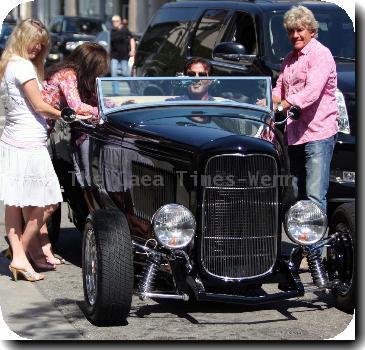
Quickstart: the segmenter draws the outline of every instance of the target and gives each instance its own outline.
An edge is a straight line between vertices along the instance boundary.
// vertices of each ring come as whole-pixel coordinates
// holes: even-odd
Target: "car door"
[[[231,59],[223,57],[215,57],[215,50],[213,50],[212,57],[213,61],[214,71],[217,75],[241,75],[254,76],[263,74],[259,59],[259,47],[257,27],[253,14],[242,10],[237,10],[231,14],[228,25],[224,28],[222,30],[220,43],[228,42],[242,45],[245,53],[241,56],[239,60]]]
[[[200,10],[195,7],[184,7],[180,8],[161,8],[152,19],[139,44],[135,60],[136,76],[173,76],[178,72],[182,71],[184,66],[185,60],[186,50],[191,31],[195,26],[196,21],[199,17]]]
[[[225,32],[229,23],[230,18],[233,14],[233,11],[228,9],[221,9],[207,9],[203,14],[199,21],[199,22],[187,49],[188,53],[188,58],[195,57],[201,57],[208,60],[212,63],[214,75],[226,75],[219,65],[212,61],[212,53],[214,48],[217,43],[221,42],[222,36]]]

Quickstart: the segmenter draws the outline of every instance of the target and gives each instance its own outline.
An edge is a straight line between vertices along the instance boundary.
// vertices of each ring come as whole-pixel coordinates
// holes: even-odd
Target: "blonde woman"
[[[43,64],[50,44],[49,34],[45,27],[40,21],[28,19],[19,23],[9,38],[0,63],[0,93],[5,111],[5,126],[0,139],[0,200],[4,201],[5,209],[5,225],[8,239],[13,253],[11,262],[9,267],[15,280],[20,276],[29,281],[37,281],[43,279],[45,275],[35,272],[27,256],[30,251],[34,251],[37,239],[37,234],[47,219],[54,211],[62,200],[60,186],[49,156],[46,146],[47,134],[47,126],[45,118],[59,119],[62,113],[43,101],[41,93],[41,84],[44,74],[44,68]],[[39,248],[39,256],[32,256],[32,262],[36,267],[46,260]]]

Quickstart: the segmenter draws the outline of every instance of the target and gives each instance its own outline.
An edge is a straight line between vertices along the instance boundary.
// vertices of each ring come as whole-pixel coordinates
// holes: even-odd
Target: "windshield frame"
[[[206,105],[213,106],[225,106],[229,107],[252,108],[271,113],[272,106],[271,77],[267,76],[243,77],[221,76],[214,76],[194,78],[183,76],[177,77],[98,77],[96,80],[98,104],[103,117],[105,117],[109,114],[119,111],[127,111],[151,107],[164,107],[180,105],[182,106],[197,105],[202,106]],[[244,81],[255,80],[265,81],[266,85],[265,97],[268,102],[266,106],[260,106],[255,104],[224,100],[213,101],[193,100],[181,100],[161,101],[130,104],[109,108],[105,105],[104,100],[105,97],[102,92],[103,90],[102,86],[103,82],[112,81],[162,81],[164,80],[168,81],[205,80],[233,80],[237,81],[240,80]]]

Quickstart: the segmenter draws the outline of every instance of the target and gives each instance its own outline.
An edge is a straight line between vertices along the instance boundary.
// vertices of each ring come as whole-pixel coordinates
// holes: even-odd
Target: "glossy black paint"
[[[71,124],[72,132],[88,134],[90,142],[89,153],[94,209],[104,209],[117,208],[126,216],[133,240],[142,244],[153,237],[151,222],[154,212],[164,204],[173,203],[181,204],[190,209],[197,219],[196,241],[185,250],[194,261],[200,255],[196,250],[200,243],[203,187],[196,179],[203,173],[206,162],[212,156],[222,154],[263,154],[271,156],[276,160],[279,174],[288,174],[288,164],[285,150],[280,133],[274,129],[270,114],[254,108],[245,109],[228,107],[188,106],[172,106],[117,112],[107,115],[104,123],[92,128],[76,123]],[[240,281],[224,281],[204,273],[199,262],[196,262],[194,272],[203,278],[208,292],[213,290],[232,293],[245,290],[248,284],[287,281],[288,275],[283,268],[280,246],[281,242],[281,223],[284,210],[289,204],[284,199],[291,188],[280,188],[277,236],[277,261],[270,272],[264,276]],[[84,212],[77,213],[81,205],[75,206],[76,202],[83,203],[82,208],[88,205],[80,194],[84,191],[76,183],[72,185],[71,174],[66,174],[65,169],[71,169],[73,165],[63,159],[59,159],[54,151],[53,158],[55,168],[65,189],[66,199],[71,205],[74,217],[85,218]],[[248,131],[256,130],[261,126],[263,132],[249,135]],[[136,254],[136,263],[143,263],[144,257]],[[55,134],[51,138],[55,149]],[[237,125],[245,126],[241,130]],[[142,180],[147,174],[148,180]]]

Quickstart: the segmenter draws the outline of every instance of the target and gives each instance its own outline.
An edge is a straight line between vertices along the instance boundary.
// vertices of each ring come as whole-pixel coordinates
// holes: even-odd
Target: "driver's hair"
[[[192,58],[191,58],[185,63],[184,68],[184,74],[185,76],[190,69],[193,64],[199,64],[199,63],[203,65],[205,70],[209,76],[211,73],[212,67],[209,61],[199,57],[194,57]]]

